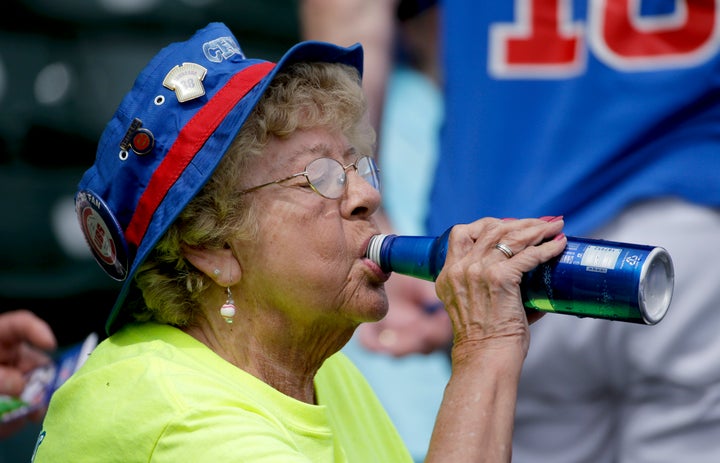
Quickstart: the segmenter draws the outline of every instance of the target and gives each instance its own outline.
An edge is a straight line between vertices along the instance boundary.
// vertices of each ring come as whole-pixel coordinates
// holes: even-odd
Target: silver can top
[[[638,304],[646,324],[654,325],[664,318],[669,308],[674,288],[674,267],[670,255],[664,248],[656,247],[649,254],[641,271],[638,299]]]

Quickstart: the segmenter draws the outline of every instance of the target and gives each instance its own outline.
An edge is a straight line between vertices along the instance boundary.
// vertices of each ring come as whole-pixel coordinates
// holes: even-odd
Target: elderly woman
[[[108,321],[109,338],[99,345],[81,369],[54,395],[33,457],[35,462],[230,462],[398,462],[412,461],[390,420],[360,374],[340,352],[360,323],[380,320],[388,311],[384,285],[389,276],[364,256],[369,239],[380,231],[372,218],[380,203],[378,172],[372,154],[374,135],[368,125],[360,82],[362,50],[308,41],[295,46],[276,64],[246,58],[229,30],[214,22],[185,42],[168,46],[145,68],[102,136],[95,164],[80,181],[76,210],[89,243],[103,269],[125,283]],[[453,371],[429,448],[428,461],[509,460],[517,380],[529,345],[528,320],[520,300],[519,283],[523,273],[560,253],[565,245],[561,221],[486,219],[453,228],[445,267],[436,286],[454,324]],[[507,243],[515,253],[510,259],[493,247],[498,242]]]

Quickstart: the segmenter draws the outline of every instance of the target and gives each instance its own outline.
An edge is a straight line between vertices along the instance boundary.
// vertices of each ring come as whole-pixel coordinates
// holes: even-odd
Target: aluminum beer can
[[[575,237],[568,237],[567,246],[561,255],[526,274],[521,285],[525,307],[542,311],[652,325],[658,323],[665,315],[670,305],[674,284],[674,271],[671,258],[665,248]]]

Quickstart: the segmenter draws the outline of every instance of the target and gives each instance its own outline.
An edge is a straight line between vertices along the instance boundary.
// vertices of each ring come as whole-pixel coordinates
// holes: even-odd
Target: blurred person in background
[[[445,114],[441,132],[441,145],[427,217],[427,233],[438,234],[449,225],[481,216],[511,217],[552,214],[565,215],[567,234],[664,246],[674,259],[676,277],[673,301],[665,320],[653,327],[550,315],[532,327],[533,345],[523,369],[515,425],[513,461],[596,462],[712,462],[720,451],[720,363],[719,312],[720,227],[720,1],[629,2],[624,0],[554,2],[481,2],[471,1],[442,1],[441,49]],[[378,38],[392,36],[385,30],[372,32],[363,24],[388,25],[377,17],[387,10],[375,8],[375,22],[358,17],[365,2],[305,0],[303,18],[315,38],[313,31],[341,34],[351,40],[376,44]],[[395,345],[428,344],[404,339],[427,336],[413,325],[425,315],[419,303],[414,316],[396,317],[410,321],[405,330],[393,326]],[[371,348],[402,355],[380,342],[390,318],[375,325],[376,341],[364,343]],[[399,303],[390,296],[391,312],[412,308],[407,299]],[[316,26],[317,18],[345,18],[345,23]],[[387,57],[390,41],[371,49]],[[448,325],[435,324],[438,330],[449,332]],[[314,14],[314,8],[323,5],[324,14]]]

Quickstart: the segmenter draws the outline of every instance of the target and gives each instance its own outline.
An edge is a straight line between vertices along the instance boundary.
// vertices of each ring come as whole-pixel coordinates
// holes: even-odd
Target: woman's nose
[[[350,169],[347,173],[347,184],[345,194],[343,198],[343,210],[350,216],[357,216],[368,217],[374,213],[380,206],[381,202],[381,195],[379,190],[374,187],[363,178],[358,173],[355,169]]]

